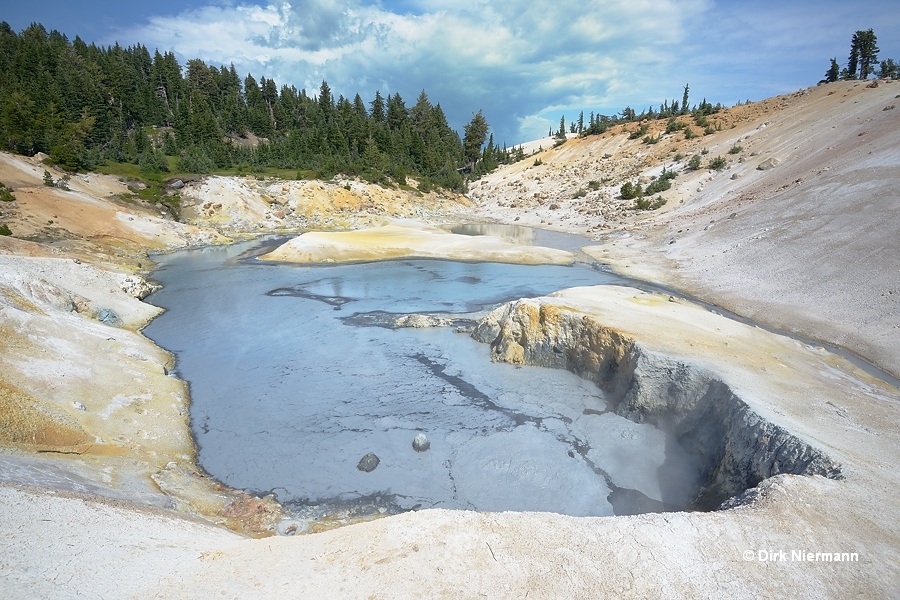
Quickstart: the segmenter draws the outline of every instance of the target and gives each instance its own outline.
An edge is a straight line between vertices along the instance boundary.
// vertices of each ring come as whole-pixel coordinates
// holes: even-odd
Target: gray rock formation
[[[596,383],[607,393],[611,408],[618,414],[639,423],[648,422],[673,433],[683,448],[701,460],[705,481],[692,504],[692,508],[711,510],[769,477],[783,473],[841,478],[841,468],[826,455],[780,427],[761,418],[715,374],[677,358],[647,351],[634,341],[603,325],[594,317],[548,305],[535,306],[534,302],[521,300],[499,307],[479,322],[472,335],[474,339],[491,345],[492,360],[566,369]]]

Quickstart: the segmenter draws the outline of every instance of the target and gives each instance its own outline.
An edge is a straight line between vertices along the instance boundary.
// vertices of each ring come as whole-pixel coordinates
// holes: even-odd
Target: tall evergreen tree
[[[478,159],[481,155],[481,149],[487,137],[489,126],[480,109],[464,128],[465,133],[463,143],[465,157],[470,167],[474,167]]]

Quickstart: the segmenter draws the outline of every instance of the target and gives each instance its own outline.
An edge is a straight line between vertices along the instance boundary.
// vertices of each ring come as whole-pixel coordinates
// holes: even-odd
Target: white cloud
[[[143,27],[116,35],[175,52],[181,59],[200,58],[211,64],[235,64],[241,74],[249,73],[315,91],[324,78],[335,93],[352,97],[357,92],[369,101],[377,88],[388,93],[399,92],[409,105],[424,88],[433,102],[439,102],[458,131],[480,107],[495,131],[498,142],[519,143],[538,129],[537,123],[557,123],[562,112],[571,119],[581,110],[613,113],[628,105],[639,108],[681,95],[683,84],[690,81],[692,94],[710,96],[721,88],[740,95],[734,98],[709,98],[713,101],[739,101],[752,81],[735,82],[736,77],[762,69],[761,61],[787,62],[792,26],[803,29],[801,9],[783,9],[784,20],[773,20],[771,6],[764,12],[743,5],[731,11],[726,3],[709,0],[509,0],[500,3],[481,0],[405,0],[402,11],[391,12],[388,0],[373,4],[359,0],[293,0],[259,6],[250,3],[210,6],[168,17],[156,17]],[[812,17],[821,25],[827,20],[821,10]],[[823,74],[829,56],[821,56]]]

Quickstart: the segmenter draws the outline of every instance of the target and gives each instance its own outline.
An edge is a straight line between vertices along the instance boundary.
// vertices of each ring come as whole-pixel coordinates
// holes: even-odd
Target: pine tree
[[[463,143],[465,157],[471,167],[474,167],[478,159],[481,155],[481,148],[486,139],[489,126],[480,109],[473,117],[469,124],[464,127],[465,133]]]
[[[877,46],[877,39],[872,29],[864,31],[859,30],[854,33],[851,40],[851,49],[845,74],[845,79],[853,80],[857,79],[866,80],[870,74],[874,72],[874,67],[877,63],[877,54],[880,50]]]
[[[831,65],[828,71],[826,72],[825,77],[821,82],[828,83],[832,83],[837,81],[840,77],[840,68],[835,58],[831,58]]]

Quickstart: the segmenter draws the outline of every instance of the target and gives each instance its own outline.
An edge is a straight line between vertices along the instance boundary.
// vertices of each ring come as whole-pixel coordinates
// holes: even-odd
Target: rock
[[[86,408],[84,404],[78,401],[73,401],[73,407],[77,409],[82,411],[86,411]]]
[[[447,327],[452,325],[453,321],[448,318],[430,315],[416,314],[412,314],[399,317],[395,321],[394,326],[398,328],[418,328],[441,327]]]
[[[276,527],[276,533],[280,536],[293,536],[307,531],[306,525],[300,521],[293,519],[287,518],[281,520]]]
[[[108,325],[119,325],[121,322],[121,320],[116,312],[111,309],[102,308],[97,311],[97,320]]]
[[[378,456],[371,452],[364,455],[357,465],[358,470],[368,473],[376,469],[380,462]]]
[[[415,437],[412,444],[413,449],[417,452],[423,452],[427,451],[430,447],[430,442],[424,434],[420,432]]]
[[[184,183],[181,179],[177,179],[173,181],[168,185],[174,189],[179,189],[183,188],[185,184]]]
[[[768,170],[774,167],[779,163],[778,159],[774,158],[769,158],[758,165],[757,169],[763,171]]]
[[[160,290],[162,286],[149,282],[142,277],[135,275],[128,275],[123,278],[120,288],[127,294],[137,299],[142,300],[154,292]]]

